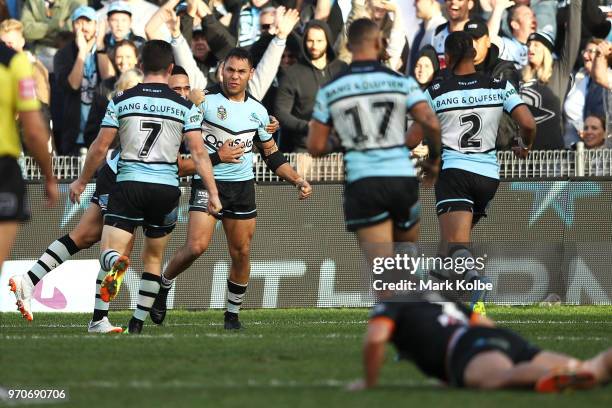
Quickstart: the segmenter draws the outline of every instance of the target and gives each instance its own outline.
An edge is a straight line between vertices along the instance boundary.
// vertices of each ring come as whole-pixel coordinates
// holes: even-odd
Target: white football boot
[[[124,328],[114,326],[111,324],[107,316],[104,316],[101,320],[95,321],[90,321],[88,327],[88,333],[100,333],[104,334],[113,333],[122,333]]]
[[[15,275],[9,279],[9,283],[10,289],[14,294],[16,298],[16,304],[18,309],[24,318],[29,321],[33,321],[33,316],[31,308],[31,302],[35,286],[28,275],[24,274],[25,275]]]

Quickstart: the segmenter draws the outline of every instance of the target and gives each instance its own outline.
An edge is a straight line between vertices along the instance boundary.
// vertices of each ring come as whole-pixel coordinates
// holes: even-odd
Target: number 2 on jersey
[[[471,125],[468,129],[462,133],[459,140],[461,149],[480,149],[482,144],[482,140],[477,137],[482,129],[482,120],[478,114],[474,113],[470,113],[459,116],[459,120],[461,125]]]
[[[149,132],[140,150],[139,155],[140,158],[144,158],[148,157],[151,151],[153,146],[157,140],[162,128],[162,123],[159,121],[146,120],[140,121],[140,130]]]

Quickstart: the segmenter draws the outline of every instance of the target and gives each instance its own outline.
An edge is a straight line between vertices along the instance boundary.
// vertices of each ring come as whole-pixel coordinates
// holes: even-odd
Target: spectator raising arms
[[[607,99],[607,90],[592,79],[593,65],[597,54],[601,52],[598,45],[605,42],[601,39],[593,38],[586,45],[582,53],[584,67],[577,72],[574,78],[573,84],[566,97],[564,105],[565,126],[564,141],[566,146],[571,146],[579,140],[579,134],[583,129],[584,120],[588,115],[592,114],[603,117],[605,113],[605,106],[604,99]]]
[[[537,27],[537,22],[535,14],[529,6],[525,5],[515,5],[515,2],[511,0],[497,0],[490,19],[489,18],[488,26],[492,42],[499,46],[501,58],[515,63],[517,69],[521,69],[528,64],[527,58],[528,50],[527,45],[527,41],[530,35],[536,31]],[[508,24],[511,30],[512,37],[498,36],[502,16],[505,10],[510,7],[508,17]],[[551,37],[551,33],[547,32]]]
[[[562,119],[561,114],[565,98],[571,77],[570,75],[579,50],[581,20],[582,0],[571,0],[568,27],[559,27],[559,31],[566,30],[565,42],[558,59],[553,61],[552,55],[553,45],[553,39],[546,33],[532,33],[528,40],[528,64],[523,70],[522,75],[524,83],[520,91],[522,99],[528,104],[537,124],[537,137],[533,146],[533,150],[549,150],[565,148],[561,126]]]
[[[338,58],[342,61],[348,64],[352,59],[351,54],[347,47],[347,31],[353,21],[362,18],[368,18],[372,20],[377,24],[383,35],[383,42],[385,46],[383,59],[385,64],[392,69],[398,71],[405,71],[409,54],[407,41],[401,19],[396,2],[391,0],[352,0],[352,8],[345,24],[345,29],[340,38],[340,43],[336,48],[338,51]],[[334,37],[329,36],[330,39]]]

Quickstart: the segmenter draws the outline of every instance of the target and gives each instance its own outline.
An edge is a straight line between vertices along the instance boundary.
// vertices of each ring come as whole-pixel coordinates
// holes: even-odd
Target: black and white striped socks
[[[69,259],[80,250],[68,234],[50,244],[28,273],[28,274],[34,286],[47,274],[67,260]]]
[[[160,276],[155,275],[147,272],[143,272],[140,283],[138,299],[138,303],[133,315],[134,318],[144,322],[160,290]]]
[[[243,301],[244,296],[246,292],[248,284],[240,284],[233,282],[228,279],[227,282],[227,301],[226,306],[228,312],[238,314]]]

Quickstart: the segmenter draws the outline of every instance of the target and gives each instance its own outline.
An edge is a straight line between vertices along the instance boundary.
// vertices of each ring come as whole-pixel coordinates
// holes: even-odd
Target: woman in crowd
[[[528,63],[522,73],[523,85],[520,91],[522,99],[528,104],[537,124],[537,136],[533,148],[535,150],[553,150],[565,148],[561,126],[562,122],[561,114],[569,84],[573,67],[580,47],[580,39],[582,4],[582,0],[572,0],[564,46],[557,60],[553,60],[552,54],[554,46],[553,39],[544,32],[538,32],[530,35],[528,41]]]
[[[431,83],[440,70],[440,64],[434,47],[430,45],[426,45],[419,51],[413,71],[413,75],[422,90],[425,90]]]
[[[603,116],[605,112],[604,107],[604,99],[607,95],[606,89],[598,84],[593,77],[594,62],[598,53],[600,53],[599,45],[606,41],[596,38],[591,38],[583,49],[582,56],[584,67],[579,70],[574,77],[571,88],[566,96],[564,106],[565,128],[564,139],[566,147],[573,145],[579,140],[579,134],[582,130],[585,117],[591,114],[599,115]]]
[[[100,124],[105,114],[107,105],[113,91],[117,89],[116,84],[118,80],[118,76],[113,76],[100,82],[97,88],[85,129],[84,135],[86,146],[89,146],[97,136]],[[116,43],[113,53],[112,58],[115,71],[121,75],[135,68],[138,61],[138,53],[136,45],[132,42],[128,40],[123,40]]]
[[[607,136],[606,131],[606,125],[604,117],[599,115],[591,114],[586,117],[584,123],[584,130],[580,133],[580,137],[584,143],[587,149],[598,149],[605,148]]]

